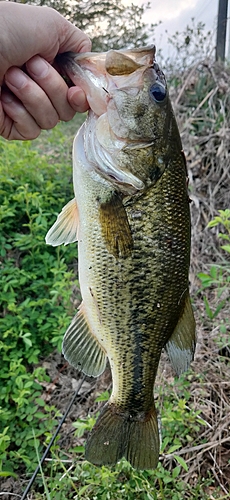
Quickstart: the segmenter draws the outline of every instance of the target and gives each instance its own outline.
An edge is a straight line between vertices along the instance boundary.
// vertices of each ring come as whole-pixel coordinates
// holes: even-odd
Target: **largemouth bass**
[[[67,360],[77,369],[90,376],[97,377],[104,371],[108,357],[112,373],[113,387],[111,396],[101,413],[86,444],[86,459],[97,465],[113,465],[123,456],[137,469],[151,469],[157,466],[159,454],[159,436],[153,389],[162,349],[165,348],[177,374],[187,370],[194,354],[195,344],[195,326],[188,288],[188,277],[190,254],[190,216],[186,165],[176,121],[171,106],[164,75],[155,61],[155,46],[140,49],[111,51],[104,53],[66,54],[62,63],[70,79],[85,90],[91,109],[85,122],[75,138],[73,152],[73,179],[75,198],[65,206],[47,235],[46,242],[54,246],[78,241],[79,278],[83,302],[64,337],[63,352]]]

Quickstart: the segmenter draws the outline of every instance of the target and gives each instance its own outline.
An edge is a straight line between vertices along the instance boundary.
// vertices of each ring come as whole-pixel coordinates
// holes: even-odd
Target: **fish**
[[[162,351],[164,348],[177,375],[187,370],[194,356],[196,340],[195,323],[189,292],[189,275],[191,228],[188,187],[188,176],[185,157],[164,74],[155,60],[155,45],[140,48],[76,54],[66,53],[59,62],[68,77],[85,91],[90,107],[87,118],[75,137],[73,148],[73,175],[74,197],[62,210],[46,237],[46,243],[54,246],[78,242],[78,265],[82,303],[65,334],[63,342],[63,354],[70,364],[90,377],[97,377],[103,373],[109,360],[113,384],[110,398],[103,408],[86,442],[85,456],[88,461],[96,465],[114,466],[123,456],[135,469],[155,469],[158,465],[160,444],[157,413],[154,400],[154,385]]]

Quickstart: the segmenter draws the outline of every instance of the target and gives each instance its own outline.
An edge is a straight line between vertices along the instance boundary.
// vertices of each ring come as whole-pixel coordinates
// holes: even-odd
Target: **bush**
[[[74,312],[71,301],[72,287],[75,279],[73,267],[77,257],[76,244],[69,247],[53,248],[45,244],[45,234],[63,205],[72,198],[71,162],[65,163],[52,152],[47,163],[47,157],[33,150],[30,143],[7,143],[1,139],[0,146],[0,219],[1,223],[0,244],[1,315],[0,320],[0,348],[1,354],[0,377],[2,386],[0,394],[0,419],[1,423],[0,434],[0,464],[4,459],[4,471],[11,471],[17,469],[23,461],[30,467],[34,467],[36,460],[31,422],[39,445],[41,436],[46,434],[55,424],[56,409],[47,407],[41,397],[42,389],[40,382],[48,379],[43,369],[37,366],[39,360],[56,347],[60,350],[63,334]],[[48,144],[52,145],[52,136]]]

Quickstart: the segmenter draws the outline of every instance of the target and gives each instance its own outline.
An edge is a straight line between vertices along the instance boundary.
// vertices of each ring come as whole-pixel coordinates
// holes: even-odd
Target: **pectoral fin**
[[[133,241],[131,231],[128,220],[127,216],[126,211],[123,205],[122,200],[118,194],[115,192],[107,202],[100,203],[100,219],[102,231],[102,234],[106,242],[109,252],[114,255],[115,258],[122,257],[126,257],[130,255],[133,247]]]
[[[82,304],[77,314],[70,325],[65,334],[62,347],[63,353],[68,362],[75,367],[75,368],[89,376],[96,377],[100,375],[105,370],[107,357],[105,352],[102,348],[97,339],[90,330],[84,310],[84,305]]]
[[[189,293],[187,290],[183,309],[181,315],[175,328],[170,338],[165,347],[167,353],[171,363],[174,369],[178,376],[185,371],[187,371],[194,356],[196,340],[195,329],[195,322],[192,308]]]
[[[47,234],[45,239],[47,244],[54,246],[57,246],[63,244],[68,245],[66,244],[72,243],[77,241],[78,220],[78,210],[76,200],[75,198],[68,203],[64,206],[61,212],[58,216],[56,221],[50,229]]]

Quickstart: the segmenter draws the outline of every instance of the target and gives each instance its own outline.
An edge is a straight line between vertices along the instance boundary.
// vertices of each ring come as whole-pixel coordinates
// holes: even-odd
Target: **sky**
[[[171,36],[177,31],[181,32],[187,25],[191,24],[191,18],[195,17],[195,22],[203,22],[208,30],[213,31],[215,40],[218,9],[218,0],[150,0],[151,8],[146,13],[143,19],[145,23],[157,23],[161,20],[161,24],[155,29],[155,39],[153,42],[157,47],[161,47],[163,53],[166,58],[170,53],[170,48],[167,42],[167,36],[165,33],[166,29]],[[147,2],[144,0],[123,0],[127,3],[133,3],[139,5]],[[227,51],[228,49],[228,39],[227,37]],[[230,10],[230,1],[229,3],[229,12]]]

